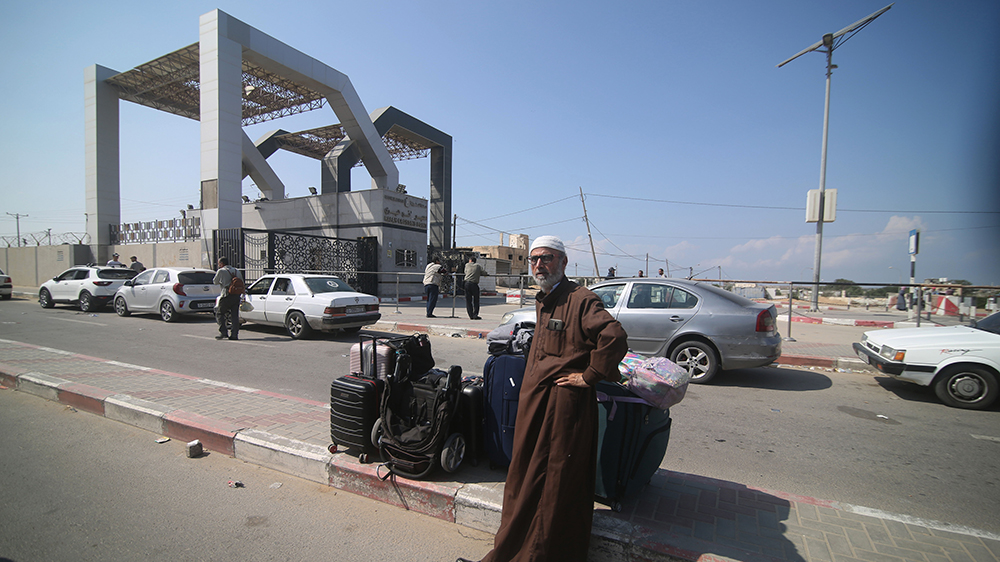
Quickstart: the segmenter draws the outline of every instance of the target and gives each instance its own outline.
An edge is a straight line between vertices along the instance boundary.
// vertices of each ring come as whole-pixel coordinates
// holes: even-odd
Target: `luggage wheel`
[[[359,462],[362,464],[367,464],[369,461],[368,454],[366,453],[361,453],[359,456]]]
[[[327,448],[330,453],[333,454],[337,453],[338,447],[336,443],[331,443]]]
[[[617,513],[618,513],[622,512],[623,508],[623,507],[622,503],[618,501],[613,501],[610,506],[613,511]]]
[[[461,464],[464,458],[466,448],[465,437],[460,433],[454,433],[446,439],[440,455],[440,462],[441,466],[446,472],[451,473],[455,472]]]

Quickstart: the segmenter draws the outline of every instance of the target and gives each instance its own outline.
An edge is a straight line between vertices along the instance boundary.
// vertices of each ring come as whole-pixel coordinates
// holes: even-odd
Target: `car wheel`
[[[51,308],[55,305],[48,290],[46,289],[42,289],[39,294],[39,303],[42,308]]]
[[[466,447],[464,436],[460,433],[455,433],[450,436],[446,440],[440,455],[440,462],[441,466],[446,472],[451,473],[455,472],[463,461]]]
[[[996,376],[985,368],[972,365],[961,365],[949,368],[938,377],[934,384],[934,389],[937,396],[947,405],[958,408],[979,410],[989,408],[996,399],[1000,390]]]
[[[163,321],[168,322],[173,322],[177,320],[178,316],[173,306],[170,301],[163,301],[159,307],[160,315]]]
[[[122,317],[126,317],[131,314],[128,308],[126,301],[123,297],[119,297],[115,299],[114,306],[115,311],[118,315]]]
[[[688,370],[691,377],[689,382],[696,383],[707,383],[718,373],[718,359],[713,349],[706,344],[696,341],[688,341],[677,346],[671,354],[671,361]]]
[[[96,307],[92,296],[88,291],[83,291],[79,297],[79,306],[80,310],[84,312],[88,312],[93,311]]]
[[[293,311],[286,317],[285,326],[288,333],[294,339],[299,339],[307,337],[311,332],[311,328],[302,312],[297,311]]]
[[[12,294],[3,294],[5,295],[0,295],[0,299],[4,300],[8,300],[12,299]]]

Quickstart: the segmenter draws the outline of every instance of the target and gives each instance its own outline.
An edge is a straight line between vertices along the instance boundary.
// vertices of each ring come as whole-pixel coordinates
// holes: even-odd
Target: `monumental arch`
[[[120,224],[118,101],[123,99],[200,121],[201,220],[204,237],[216,229],[241,228],[248,210],[242,198],[242,179],[249,174],[270,202],[285,200],[285,188],[265,159],[279,147],[321,159],[323,194],[350,192],[350,168],[359,163],[368,170],[374,189],[396,192],[399,174],[393,161],[429,151],[431,160],[430,242],[434,249],[450,248],[451,180],[451,137],[391,107],[376,111],[369,117],[348,76],[217,9],[200,17],[199,42],[122,73],[97,65],[85,69],[86,208],[89,234],[102,261],[110,240],[110,226]],[[337,133],[317,136],[316,130],[280,135],[272,134],[254,144],[241,127],[319,108],[329,104],[340,123],[323,129]]]

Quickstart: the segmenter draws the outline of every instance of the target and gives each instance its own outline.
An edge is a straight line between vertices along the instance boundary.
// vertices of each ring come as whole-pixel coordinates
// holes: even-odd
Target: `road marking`
[[[238,344],[256,346],[270,348],[275,346],[266,344],[256,343],[240,340],[236,340],[235,343]],[[196,338],[197,339],[214,340],[214,337],[200,336],[187,334],[183,334],[184,337]]]
[[[69,322],[81,323],[84,324],[95,325],[104,327],[108,325],[107,324],[89,321],[76,320],[72,319],[64,318],[55,318],[58,320]]]
[[[1000,442],[1000,437],[985,436],[972,434],[970,435],[975,439],[991,441],[996,442]]]

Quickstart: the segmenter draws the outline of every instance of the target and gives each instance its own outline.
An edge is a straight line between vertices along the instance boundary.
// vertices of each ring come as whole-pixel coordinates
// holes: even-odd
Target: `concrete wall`
[[[4,248],[0,256],[0,269],[12,277],[14,286],[23,289],[36,289],[45,281],[74,266],[96,262],[91,246],[66,244],[54,246],[37,246]],[[210,249],[203,241],[169,243],[125,245],[112,246],[107,249],[107,255],[118,252],[123,263],[129,263],[129,256],[135,255],[147,268],[165,266],[183,266],[212,268],[210,262]]]
[[[86,264],[94,260],[90,245],[69,245],[53,246],[35,246],[4,248],[0,258],[0,265],[5,273],[11,276],[14,287],[34,289],[40,286],[44,281],[53,277],[72,266]]]
[[[185,242],[167,242],[151,244],[134,244],[113,246],[109,249],[108,254],[116,252],[120,254],[119,260],[127,266],[131,262],[130,257],[134,255],[146,268],[174,266],[179,267],[192,267],[214,269],[210,240],[201,240]]]

